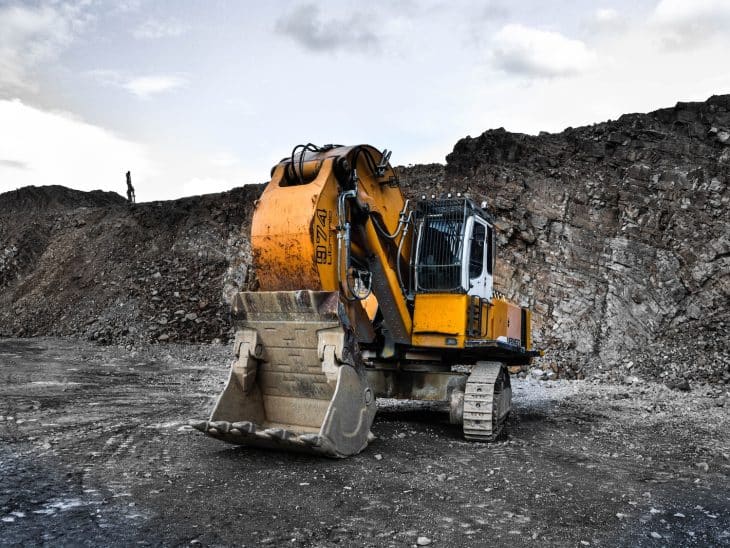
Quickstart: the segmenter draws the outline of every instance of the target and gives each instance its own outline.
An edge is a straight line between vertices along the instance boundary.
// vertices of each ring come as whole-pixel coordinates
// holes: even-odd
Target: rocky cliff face
[[[497,284],[505,293],[536,310],[537,339],[549,352],[549,358],[571,373],[584,369],[612,368],[640,360],[656,374],[675,377],[716,377],[727,376],[730,317],[730,221],[728,215],[730,171],[730,96],[716,96],[703,103],[683,103],[647,114],[627,114],[617,120],[553,134],[530,136],[498,129],[460,140],[447,158],[447,165],[405,170],[406,187],[413,196],[420,192],[466,191],[486,200],[499,221],[501,262]]]
[[[628,114],[615,121],[533,137],[498,129],[458,141],[445,165],[434,164],[401,168],[403,191],[410,197],[461,191],[486,200],[497,220],[500,247],[497,286],[510,297],[534,309],[535,339],[548,352],[542,364],[565,376],[609,373],[631,378],[637,371],[679,385],[695,378],[730,382],[730,224],[728,212],[730,173],[730,96],[717,96],[703,103],[683,103],[647,114]],[[0,335],[55,334],[81,336],[105,342],[144,340],[209,340],[228,336],[227,296],[243,283],[250,260],[248,234],[253,203],[263,187],[251,186],[221,194],[130,206],[112,193],[83,193],[57,187],[30,188],[0,195]]]

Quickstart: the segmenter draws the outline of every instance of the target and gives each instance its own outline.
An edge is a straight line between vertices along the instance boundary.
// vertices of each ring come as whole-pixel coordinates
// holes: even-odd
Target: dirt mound
[[[19,212],[26,212],[60,210],[71,208],[88,207],[100,207],[125,204],[126,200],[116,193],[98,190],[87,192],[72,189],[58,185],[51,185],[42,187],[30,186],[0,194],[0,214]]]
[[[31,188],[8,194],[15,200],[9,207],[3,202],[0,224],[0,334],[30,335],[47,334],[79,336],[102,342],[164,341],[169,340],[204,341],[228,338],[228,305],[224,296],[243,282],[250,259],[247,233],[253,204],[262,188],[254,185],[224,193],[130,206],[114,193],[81,193],[60,187]]]

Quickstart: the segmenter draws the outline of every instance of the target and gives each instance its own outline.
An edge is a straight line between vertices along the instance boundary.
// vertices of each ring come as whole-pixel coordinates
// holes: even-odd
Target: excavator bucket
[[[235,356],[228,381],[219,397],[209,420],[190,424],[208,435],[234,444],[305,452],[334,457],[345,457],[358,453],[364,449],[372,437],[370,430],[376,411],[375,397],[369,385],[352,336],[340,321],[338,292],[303,291],[242,292],[234,299],[233,312],[238,324],[234,346]]]

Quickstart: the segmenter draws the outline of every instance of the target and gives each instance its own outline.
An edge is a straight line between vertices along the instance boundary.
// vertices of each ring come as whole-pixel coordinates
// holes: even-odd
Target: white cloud
[[[132,31],[132,35],[136,38],[142,40],[148,40],[181,36],[189,30],[188,26],[175,19],[165,20],[150,19],[142,23]]]
[[[597,54],[586,46],[582,41],[565,37],[560,33],[536,29],[517,24],[507,24],[494,35],[491,57],[495,67],[508,73],[536,77],[556,77],[576,75],[584,72],[596,64]]]
[[[308,3],[297,6],[281,16],[276,23],[276,31],[288,36],[307,49],[317,52],[342,50],[359,51],[376,49],[380,41],[378,31],[382,28],[379,19],[372,13],[367,13],[360,11],[353,11],[346,16],[340,17],[323,17],[319,5]]]
[[[151,75],[132,78],[121,86],[140,98],[147,98],[154,95],[170,91],[183,86],[187,83],[186,79],[179,76],[169,75]]]
[[[622,30],[627,26],[627,19],[623,14],[612,8],[599,8],[592,13],[588,20],[588,24],[587,25],[590,30],[596,32],[614,32]]]
[[[158,144],[143,144],[123,138],[104,128],[82,121],[70,113],[45,111],[16,100],[0,100],[0,127],[13,129],[0,132],[0,193],[27,186],[59,185],[86,191],[99,189],[114,191],[122,195],[126,192],[125,173],[131,171],[138,201],[149,201],[225,191],[237,186],[262,182],[268,175],[268,160],[249,160],[244,168],[231,153],[223,152],[210,156],[198,155],[196,151],[167,150]]]
[[[90,19],[90,14],[83,12],[84,5],[72,2],[64,4],[51,4],[33,7],[17,4],[0,6],[0,96],[7,96],[19,92],[36,91],[37,87],[33,81],[32,72],[43,63],[54,60],[73,40],[76,34]]]
[[[721,34],[726,38],[730,21],[730,0],[661,0],[656,7],[650,20],[659,30],[663,44],[669,48],[683,48],[695,46],[709,39]]]
[[[134,76],[126,75],[116,70],[99,69],[95,70],[86,71],[85,74],[103,85],[121,88],[133,94],[138,97],[145,99],[153,95],[168,92],[186,85],[188,81],[187,78],[181,75],[168,75],[162,74],[156,75]]]
[[[471,106],[464,109],[461,134],[479,134],[487,128],[504,127],[508,130],[535,134],[542,130],[556,132],[568,126],[579,126],[616,118],[628,112],[646,112],[673,105],[678,101],[705,101],[710,95],[730,93],[730,71],[717,69],[727,64],[727,45],[720,38],[703,43],[700,49],[685,49],[668,52],[656,47],[658,40],[657,29],[646,19],[633,18],[622,32],[611,33],[591,43],[600,60],[591,69],[572,78],[545,78],[532,81],[529,86],[519,79],[501,77],[492,70],[474,70],[474,88],[463,87],[462,101]]]
[[[125,189],[124,175],[127,170],[131,170],[136,184],[148,181],[155,173],[144,146],[121,138],[102,128],[86,123],[66,113],[49,112],[32,107],[18,100],[0,100],[0,127],[13,129],[0,132],[0,193],[33,184],[37,186],[55,184],[83,190],[106,189],[123,193]]]
[[[611,23],[619,19],[620,17],[619,13],[615,9],[609,8],[601,8],[597,9],[594,15],[595,20],[604,23]]]

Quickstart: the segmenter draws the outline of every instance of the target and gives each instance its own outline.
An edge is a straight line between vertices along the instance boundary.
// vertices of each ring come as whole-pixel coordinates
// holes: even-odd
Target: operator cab
[[[493,223],[486,211],[469,198],[450,198],[418,202],[415,209],[415,216],[417,236],[414,252],[414,293],[460,293],[491,300],[493,292],[493,275],[495,259],[495,237]]]

